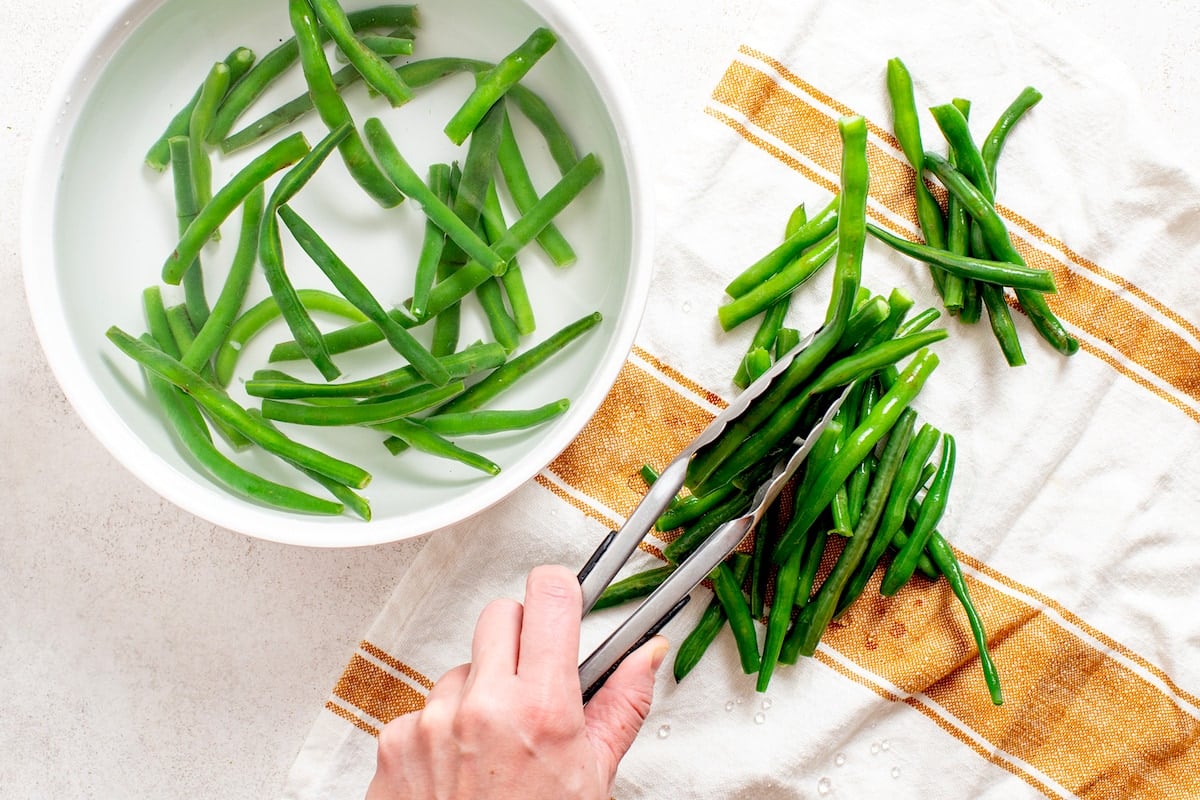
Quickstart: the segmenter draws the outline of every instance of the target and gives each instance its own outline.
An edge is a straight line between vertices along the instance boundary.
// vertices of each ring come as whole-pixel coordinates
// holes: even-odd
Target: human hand
[[[377,770],[367,792],[367,800],[471,800],[486,798],[490,800],[608,800],[619,761],[633,742],[651,705],[656,671],[667,651],[667,640],[657,636],[626,659],[584,708],[577,665],[582,600],[577,577],[565,568],[544,566],[533,569],[527,579],[524,606],[512,600],[495,600],[482,611],[473,636],[471,662],[450,670],[433,686],[423,710],[398,717],[384,727],[379,736]]]

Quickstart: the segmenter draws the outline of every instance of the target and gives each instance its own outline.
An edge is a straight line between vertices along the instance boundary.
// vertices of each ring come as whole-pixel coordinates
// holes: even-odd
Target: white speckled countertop
[[[22,289],[19,225],[21,185],[34,126],[59,64],[81,38],[98,9],[80,0],[14,0],[6,4],[0,31],[0,275],[8,290],[0,294],[0,385],[5,413],[0,414],[0,490],[7,516],[0,528],[0,671],[5,683],[0,709],[0,798],[260,797],[276,795],[299,746],[353,647],[422,545],[420,540],[359,550],[309,550],[266,543],[217,529],[167,504],[120,467],[83,427],[53,378],[36,340]],[[1157,0],[1131,6],[1081,0],[1045,0],[1123,62],[1183,155],[1200,136],[1200,6]],[[686,53],[693,64],[719,65],[737,45],[739,32],[753,23],[754,0],[708,0],[702,3],[573,0],[613,48],[640,105],[668,109],[689,99],[657,96],[653,76]]]

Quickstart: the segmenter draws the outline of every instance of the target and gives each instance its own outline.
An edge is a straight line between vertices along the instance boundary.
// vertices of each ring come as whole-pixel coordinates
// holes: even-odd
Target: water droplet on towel
[[[880,752],[881,748],[879,742],[873,742],[870,746],[870,751],[872,755],[876,755]]]
[[[844,753],[838,753],[834,759],[835,766],[840,767],[844,766],[846,762],[846,757]]]
[[[761,703],[762,710],[767,710],[771,708],[774,702],[769,698],[764,698]]]
[[[684,314],[689,313],[692,309],[691,303],[686,301],[681,305],[681,309]]]
[[[827,777],[821,777],[817,784],[817,791],[820,796],[828,795],[832,789],[832,781]]]
[[[753,719],[755,723],[760,725],[765,723],[766,719],[766,714],[760,711],[755,714]]]
[[[888,751],[890,748],[890,741],[886,739],[883,739],[880,745],[882,751]]]
[[[663,739],[667,738],[670,734],[671,730],[670,725],[666,724],[660,726],[657,732],[658,739]]]
[[[892,779],[897,779],[901,776],[901,771],[899,767],[893,767],[890,772]]]
[[[728,712],[732,712],[735,707],[735,702],[731,700],[725,704],[725,710]]]

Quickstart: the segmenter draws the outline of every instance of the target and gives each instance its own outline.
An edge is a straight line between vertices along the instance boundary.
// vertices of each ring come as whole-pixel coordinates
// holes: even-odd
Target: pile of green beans
[[[809,343],[718,439],[693,456],[685,484],[690,493],[676,497],[655,526],[660,532],[674,532],[663,552],[667,565],[629,576],[602,595],[598,608],[646,596],[720,525],[747,512],[760,483],[840,397],[840,405],[810,451],[792,485],[791,500],[768,509],[756,532],[751,553],[736,553],[709,575],[715,597],[677,653],[674,675],[682,681],[728,621],[744,673],[755,674],[757,691],[766,691],[777,667],[813,654],[832,622],[861,596],[872,576],[882,571],[881,594],[891,596],[919,572],[923,580],[944,576],[966,611],[992,702],[1003,702],[996,668],[987,650],[987,638],[952,549],[936,529],[946,509],[955,466],[955,438],[919,421],[913,403],[939,362],[929,347],[947,336],[946,331],[926,329],[938,316],[936,308],[908,317],[915,301],[902,289],[877,297],[862,286],[868,180],[865,121],[857,117],[841,119],[842,148],[841,193],[811,221],[801,205],[791,214],[783,243],[735,278],[726,289],[731,299],[718,318],[727,329],[759,315],[763,319],[737,375],[746,382],[756,377],[755,353],[768,366],[788,350],[777,347],[791,294],[801,282],[777,277],[799,269],[808,279],[827,262],[833,262],[833,290],[825,322]],[[945,275],[976,274],[982,267],[946,261]],[[641,473],[649,485],[656,471],[648,464]],[[1033,270],[1008,273],[1038,281]],[[741,300],[760,297],[751,307]],[[940,457],[931,460],[940,440]]]
[[[948,313],[969,324],[978,321],[986,308],[993,333],[1009,366],[1026,364],[1005,291],[1011,289],[1014,303],[1027,314],[1038,333],[1057,351],[1068,356],[1076,353],[1080,345],[1051,311],[1044,295],[1055,292],[1053,276],[1045,270],[1029,268],[1013,244],[1005,225],[995,208],[996,164],[1010,130],[1043,96],[1029,86],[1001,113],[980,149],[967,126],[971,103],[961,97],[929,109],[949,148],[947,157],[924,150],[911,75],[900,58],[892,58],[887,64],[887,89],[893,114],[893,132],[914,172],[914,188],[918,221],[925,244],[914,244],[870,225],[868,232],[900,252],[929,265],[933,283]],[[945,215],[925,180],[928,173],[947,189],[948,199]]]
[[[139,338],[115,326],[106,333],[111,343],[139,364],[177,442],[214,482],[257,503],[296,513],[371,516],[369,501],[358,493],[372,480],[367,470],[292,440],[284,425],[359,426],[379,433],[382,447],[395,455],[410,448],[467,465],[485,475],[496,475],[502,467],[459,444],[457,439],[524,430],[546,424],[569,409],[569,398],[554,398],[532,409],[497,409],[484,407],[524,376],[564,351],[603,321],[596,311],[536,341],[536,319],[516,254],[535,240],[555,267],[572,265],[577,255],[554,221],[602,172],[595,154],[581,154],[548,104],[520,81],[558,41],[553,32],[540,27],[496,64],[452,55],[401,61],[418,51],[418,16],[413,5],[386,5],[346,13],[336,0],[286,0],[291,37],[257,61],[251,49],[239,46],[209,68],[194,95],[147,151],[145,164],[159,173],[172,168],[178,243],[162,262],[161,284],[148,287],[141,297],[149,333]],[[292,203],[336,150],[352,180],[385,210],[405,205],[425,220],[409,302],[389,309],[323,236],[321,219],[303,217]],[[407,162],[381,118],[354,119],[343,93],[361,81],[386,109],[402,106],[436,81],[461,72],[476,77],[460,108],[434,136],[446,136],[463,152],[456,162],[427,165],[427,181]],[[322,378],[312,381],[261,368],[243,386],[258,408],[246,408],[229,394],[242,351],[276,319],[283,319],[293,340],[277,344],[271,361],[294,357],[307,360]],[[254,445],[274,454],[333,496],[327,500],[255,475],[235,463],[236,451]],[[238,245],[213,307],[206,299],[201,254],[240,210]],[[544,151],[563,178],[547,188],[535,184],[509,113],[521,113],[544,140]],[[298,68],[306,83],[306,94],[232,133],[240,120],[282,75]],[[382,340],[389,345],[377,375],[344,381],[335,357]],[[288,234],[336,290],[295,286],[283,254]],[[485,314],[495,341],[459,345],[461,307],[473,298]],[[213,186],[213,164],[253,145],[258,149],[223,186]],[[328,132],[311,146],[303,134],[286,129],[313,110]],[[341,331],[322,331],[313,314],[334,315],[352,324]],[[270,294],[251,302],[254,268],[261,267]],[[181,284],[183,300],[167,307],[163,298]],[[519,213],[510,223],[505,219],[505,198]],[[228,443],[229,453],[211,436],[214,429]],[[348,66],[332,71],[330,54]]]

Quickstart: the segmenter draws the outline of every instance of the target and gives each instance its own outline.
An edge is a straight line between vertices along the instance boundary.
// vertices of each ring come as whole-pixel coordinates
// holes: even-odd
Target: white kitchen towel
[[[754,324],[723,334],[714,317],[728,280],[779,242],[787,216],[799,201],[818,209],[836,192],[840,149],[835,120],[844,113],[864,114],[870,125],[871,221],[917,239],[910,173],[893,137],[884,79],[887,58],[900,56],[912,71],[919,108],[961,97],[972,99],[972,128],[979,137],[1024,85],[1035,85],[1046,97],[1014,130],[1000,163],[997,203],[1027,261],[1053,271],[1059,290],[1050,303],[1083,346],[1066,359],[1037,338],[1024,315],[1015,314],[1028,365],[1009,369],[986,325],[944,320],[952,335],[937,346],[942,362],[917,401],[922,416],[958,439],[959,463],[951,504],[941,528],[963,560],[1004,683],[1005,705],[990,705],[966,622],[945,584],[916,583],[889,600],[866,598],[829,633],[814,658],[778,672],[767,696],[755,694],[726,631],[687,680],[676,686],[665,666],[650,719],[619,770],[615,798],[1195,798],[1200,790],[1200,543],[1197,538],[1200,462],[1200,160],[1155,126],[1121,67],[1037,4],[935,0],[915,6],[872,0],[763,0],[749,34],[727,41],[727,68],[710,72],[682,62],[632,88],[654,136],[659,214],[654,288],[638,342],[608,399],[579,439],[532,483],[481,517],[433,536],[355,652],[300,751],[285,791],[287,798],[355,797],[363,792],[374,766],[375,732],[394,716],[419,708],[434,679],[468,657],[471,629],[481,608],[496,596],[520,597],[526,572],[540,562],[579,566],[608,528],[620,523],[644,490],[636,471],[644,461],[660,466],[736,391],[730,381]],[[862,280],[877,293],[903,287],[924,307],[938,304],[926,269],[871,240]],[[828,279],[819,277],[797,295],[787,324],[805,330],[816,327],[828,296]],[[709,598],[703,590],[666,632],[677,643]],[[594,644],[622,612],[615,609],[586,620],[584,648]],[[945,149],[930,117],[922,117],[927,149]],[[653,539],[629,569],[659,563]]]

